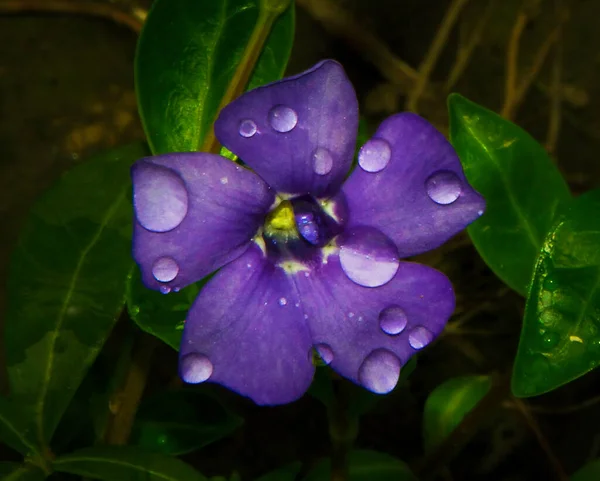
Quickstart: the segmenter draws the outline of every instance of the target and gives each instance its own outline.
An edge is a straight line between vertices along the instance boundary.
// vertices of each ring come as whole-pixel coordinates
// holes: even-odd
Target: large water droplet
[[[322,361],[324,365],[329,365],[333,360],[334,356],[333,352],[331,348],[328,344],[324,343],[320,343],[313,346],[316,352]]]
[[[193,384],[201,383],[209,379],[213,371],[213,365],[206,355],[193,352],[183,356],[180,361],[180,373],[183,380],[185,382]]]
[[[550,349],[556,346],[560,340],[560,336],[557,332],[553,331],[546,331],[542,338],[542,345],[544,349]]]
[[[388,164],[391,158],[391,148],[388,142],[382,139],[375,138],[366,142],[361,148],[358,155],[358,163],[363,170],[373,173],[383,170]]]
[[[179,267],[175,260],[169,257],[162,257],[155,261],[152,267],[152,273],[156,280],[160,282],[169,282],[173,280],[177,275],[179,271]]]
[[[433,339],[433,333],[426,328],[422,326],[417,326],[410,331],[408,339],[410,344],[413,349],[419,350],[423,348],[430,343]]]
[[[188,208],[188,194],[184,183],[180,176],[172,170],[161,166],[154,165],[148,162],[140,162],[133,168],[133,203],[137,220],[145,229],[155,232],[167,232],[177,227],[186,216]]]
[[[315,173],[319,175],[325,175],[329,173],[332,169],[333,163],[333,158],[331,154],[326,148],[319,147],[312,153],[313,168]]]
[[[384,394],[393,390],[397,383],[400,375],[401,363],[398,357],[391,352],[385,349],[378,349],[371,352],[365,359],[359,368],[358,377],[360,383],[373,392],[380,394]]]
[[[297,113],[292,109],[284,105],[277,105],[271,109],[268,114],[269,122],[273,129],[279,132],[284,133],[291,131],[296,125],[298,121]]]
[[[394,277],[399,267],[399,261],[396,247],[391,240],[377,229],[366,227],[358,227],[348,232],[340,242],[341,247],[339,256],[341,267],[350,280],[364,287],[376,287],[384,285]]]
[[[390,335],[396,335],[400,333],[405,329],[408,320],[405,312],[401,307],[394,305],[380,311],[379,318],[380,328],[386,333]]]
[[[240,122],[239,129],[239,133],[242,137],[249,138],[255,135],[257,131],[257,127],[255,122],[249,119],[245,119]]]
[[[431,175],[426,181],[425,185],[428,196],[435,202],[442,205],[447,205],[456,201],[460,196],[462,188],[462,182],[456,174],[450,171],[440,171]]]

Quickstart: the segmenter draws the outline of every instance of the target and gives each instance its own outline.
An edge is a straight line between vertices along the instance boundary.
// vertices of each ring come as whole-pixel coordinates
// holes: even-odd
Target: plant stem
[[[347,456],[356,438],[358,430],[358,419],[350,416],[348,408],[348,399],[349,393],[347,387],[347,381],[341,379],[333,381],[334,400],[328,411],[329,425],[329,432],[332,445],[331,464],[331,481],[348,481],[348,463]]]

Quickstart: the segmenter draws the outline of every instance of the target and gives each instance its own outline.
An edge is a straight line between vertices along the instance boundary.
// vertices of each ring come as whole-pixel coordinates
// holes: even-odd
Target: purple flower
[[[205,153],[175,153],[141,159],[132,168],[135,216],[133,252],[146,286],[166,293],[186,286],[219,269],[199,295],[188,314],[180,351],[180,375],[187,383],[216,382],[253,399],[258,404],[282,404],[298,399],[309,387],[314,373],[314,353],[341,375],[376,393],[388,393],[396,385],[402,365],[439,335],[453,311],[455,300],[450,280],[433,268],[399,260],[437,247],[484,213],[484,199],[468,185],[455,151],[436,129],[414,113],[401,113],[388,118],[359,152],[359,166],[344,180],[352,164],[358,121],[358,107],[355,93],[340,64],[327,59],[303,73],[248,92],[224,108],[215,124],[216,137],[251,169],[244,168],[221,156]]]

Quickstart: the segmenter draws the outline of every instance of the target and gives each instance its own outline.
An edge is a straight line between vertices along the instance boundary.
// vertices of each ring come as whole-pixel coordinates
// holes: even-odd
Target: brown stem
[[[515,99],[517,89],[518,69],[518,60],[520,41],[521,36],[528,19],[527,14],[521,10],[518,14],[510,35],[507,49],[505,89],[504,104],[501,113],[501,115],[508,119],[512,117],[514,109]]]
[[[546,141],[546,149],[549,154],[554,154],[557,145],[561,124],[562,89],[561,88],[562,64],[563,50],[561,41],[562,29],[559,29],[555,49],[554,60],[552,69],[550,91],[550,112],[547,136]]]

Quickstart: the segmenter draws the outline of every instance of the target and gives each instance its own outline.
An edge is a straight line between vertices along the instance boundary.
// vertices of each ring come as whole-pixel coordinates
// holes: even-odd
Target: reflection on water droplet
[[[433,334],[426,328],[422,326],[417,326],[410,331],[409,336],[409,343],[413,349],[419,350],[423,348],[430,343],[433,339]]]
[[[333,352],[331,348],[328,344],[324,343],[319,343],[314,346],[315,351],[324,365],[329,365],[333,360],[334,356]]]
[[[354,316],[354,312],[349,312],[348,315],[349,318],[353,318]]]
[[[542,340],[543,348],[548,349],[552,348],[557,345],[560,339],[560,335],[556,332],[552,331],[545,331],[547,332],[543,335]]]
[[[361,148],[358,154],[358,162],[360,167],[365,171],[373,173],[383,170],[388,164],[391,158],[391,148],[388,142],[382,139],[374,138],[365,143]]]
[[[257,127],[254,121],[249,119],[245,119],[240,122],[239,129],[239,133],[242,137],[249,138],[255,135],[257,131]]]
[[[554,278],[550,276],[546,276],[543,282],[543,288],[548,291],[555,291],[559,286],[559,285],[558,281]]]
[[[224,185],[228,183],[228,179],[227,177],[223,177],[220,179],[220,183]]]
[[[163,285],[159,287],[159,291],[163,294],[167,294],[171,292],[171,288],[169,286]]]
[[[458,176],[454,173],[450,171],[440,171],[431,175],[426,181],[425,185],[428,196],[435,202],[442,205],[450,204],[456,201],[460,196],[462,188],[462,184]]]
[[[183,356],[180,360],[180,372],[182,380],[185,382],[193,384],[201,383],[209,379],[213,371],[213,365],[206,355],[193,352]]]
[[[329,173],[332,169],[333,163],[333,158],[331,154],[326,148],[318,147],[312,154],[313,169],[316,174],[321,175],[325,175]]]
[[[135,165],[132,170],[133,180],[133,203],[137,221],[147,230],[154,232],[165,232],[175,229],[184,219],[188,210],[188,195],[183,180],[172,170],[146,162],[142,162]]]
[[[401,365],[400,359],[393,353],[385,349],[378,349],[371,352],[362,363],[359,369],[358,376],[359,382],[365,387],[375,393],[384,394],[393,390],[397,383],[399,378]]]
[[[407,317],[403,309],[396,305],[393,305],[381,311],[379,317],[380,328],[386,333],[390,335],[396,335],[402,332],[405,328],[407,324]]]
[[[170,257],[162,257],[155,261],[152,267],[152,273],[156,280],[160,282],[169,282],[175,279],[179,271],[179,267],[175,260]]]
[[[285,133],[291,131],[296,125],[298,121],[297,113],[289,107],[282,105],[277,105],[270,110],[268,116],[270,125],[278,132]]]
[[[278,302],[280,306],[284,306],[287,305],[287,299],[285,297],[281,297],[278,301]]]

